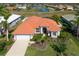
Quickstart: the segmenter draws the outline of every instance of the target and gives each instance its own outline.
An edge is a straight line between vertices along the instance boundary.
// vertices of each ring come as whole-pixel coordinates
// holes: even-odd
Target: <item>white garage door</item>
[[[15,35],[14,38],[16,40],[30,40],[32,37],[32,35]]]

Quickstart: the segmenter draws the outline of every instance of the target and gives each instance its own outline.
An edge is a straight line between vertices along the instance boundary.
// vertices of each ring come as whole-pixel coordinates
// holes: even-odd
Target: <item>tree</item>
[[[61,19],[59,15],[53,15],[52,17],[59,25],[59,23]]]
[[[3,22],[4,31],[6,32],[6,37],[7,41],[9,41],[8,37],[9,31],[9,24],[7,22],[7,20]]]
[[[48,37],[44,34],[43,33],[42,39],[41,37],[40,41],[42,44],[43,46],[43,44],[45,41],[45,39],[46,41]]]
[[[77,38],[78,40],[79,33],[79,17],[74,21],[73,22],[75,26],[74,28],[76,31]]]
[[[6,42],[4,41],[2,42],[0,42],[0,51],[4,50],[4,49],[6,46]]]
[[[2,4],[0,4],[0,16],[4,16],[5,19],[7,19],[10,14],[9,10]]]
[[[50,46],[58,53],[56,54],[60,53],[58,54],[63,55],[67,47],[66,46],[67,42],[69,38],[70,37],[67,37],[69,34],[65,32],[62,32],[58,39],[54,42],[53,41],[53,45],[52,42]]]
[[[66,49],[66,45],[62,43],[53,43],[55,44],[51,47],[58,53],[56,54],[60,53],[60,55],[63,55],[63,53]]]
[[[74,32],[76,32],[77,39],[78,39],[79,33],[79,17],[78,18],[77,16],[79,16],[79,11],[79,10],[76,10],[75,16],[76,15],[77,19],[71,22],[75,23],[73,24],[75,25],[73,29],[74,29]]]
[[[0,4],[0,14],[2,17],[3,15],[6,20],[2,22],[3,26],[3,27],[6,32],[7,41],[9,41],[8,38],[8,31],[9,25],[7,21],[7,20],[10,15],[10,13],[8,9],[6,9],[6,7],[2,4]]]
[[[75,15],[78,16],[79,14],[79,10],[76,10],[76,11]]]

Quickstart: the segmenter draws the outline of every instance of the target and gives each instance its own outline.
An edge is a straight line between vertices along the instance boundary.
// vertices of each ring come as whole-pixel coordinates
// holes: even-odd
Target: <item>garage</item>
[[[28,40],[32,39],[33,36],[31,35],[14,35],[14,40]]]

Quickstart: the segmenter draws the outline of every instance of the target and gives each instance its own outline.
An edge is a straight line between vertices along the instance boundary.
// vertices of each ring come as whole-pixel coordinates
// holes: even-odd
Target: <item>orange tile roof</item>
[[[29,16],[27,20],[26,20],[19,26],[18,27],[13,33],[14,34],[34,34],[35,30],[35,28],[38,28],[40,26],[47,26],[49,28],[46,28],[50,31],[59,31],[61,29],[55,21],[47,18],[44,18],[36,16],[31,16],[30,18]]]

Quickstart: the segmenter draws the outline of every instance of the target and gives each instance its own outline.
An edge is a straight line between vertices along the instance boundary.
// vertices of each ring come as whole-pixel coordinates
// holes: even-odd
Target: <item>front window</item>
[[[36,28],[36,32],[40,32],[40,28]]]

